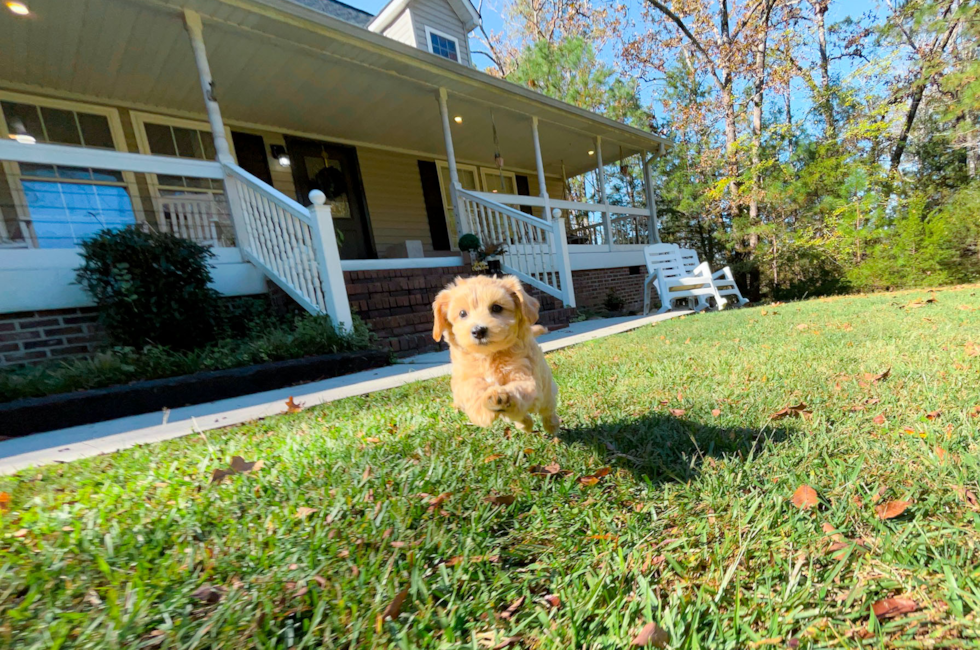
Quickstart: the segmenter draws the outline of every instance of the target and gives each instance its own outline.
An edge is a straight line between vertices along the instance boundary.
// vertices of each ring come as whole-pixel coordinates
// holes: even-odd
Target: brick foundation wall
[[[440,268],[383,270],[344,272],[344,278],[352,310],[371,327],[383,345],[400,356],[443,349],[445,345],[436,343],[432,338],[433,319],[431,305],[439,291],[456,277],[470,275],[469,267],[438,267]],[[552,329],[567,326],[575,310],[565,309],[557,299],[525,286],[526,291],[541,302],[540,323]]]
[[[608,293],[611,288],[625,303],[624,310],[629,311],[642,311],[644,299],[643,294],[643,286],[647,275],[645,267],[636,266],[578,271],[573,271],[572,275],[577,307],[591,309],[602,309]]]
[[[95,308],[68,309],[0,314],[0,367],[91,354],[106,341],[97,321]]]

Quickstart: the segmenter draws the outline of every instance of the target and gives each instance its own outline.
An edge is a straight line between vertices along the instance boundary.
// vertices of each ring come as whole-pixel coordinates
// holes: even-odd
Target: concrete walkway
[[[41,433],[0,442],[0,475],[7,475],[26,468],[114,452],[134,446],[176,438],[196,432],[231,426],[282,413],[288,396],[307,407],[388,389],[449,374],[450,368],[448,351],[417,355],[394,365],[321,381],[196,405]],[[649,324],[692,313],[687,310],[660,315],[591,320],[572,324],[567,328],[543,336],[539,341],[546,352],[642,327]]]

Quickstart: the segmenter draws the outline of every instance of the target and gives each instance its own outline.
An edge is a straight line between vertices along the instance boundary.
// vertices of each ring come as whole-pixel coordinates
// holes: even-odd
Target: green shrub
[[[302,312],[289,322],[269,326],[268,322],[261,324],[262,330],[253,332],[251,337],[242,340],[224,339],[194,350],[176,350],[158,345],[149,345],[142,348],[118,347],[102,352],[92,358],[0,370],[0,402],[80,390],[100,388],[143,380],[171,377],[205,371],[226,369],[276,361],[371,348],[374,338],[364,323],[355,316],[353,331],[348,333],[337,332],[328,316],[315,316]]]
[[[208,286],[211,276],[209,261],[214,255],[209,249],[194,242],[171,235],[129,228],[123,230],[103,231],[82,244],[83,265],[76,272],[77,280],[93,298],[99,311],[99,319],[113,345],[138,348],[152,344],[178,349],[189,349],[213,342],[219,334],[221,309],[218,293]]]

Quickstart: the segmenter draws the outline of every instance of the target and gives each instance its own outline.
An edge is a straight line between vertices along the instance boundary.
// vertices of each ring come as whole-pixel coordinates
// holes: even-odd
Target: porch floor
[[[0,475],[8,475],[27,468],[110,453],[143,444],[148,444],[264,418],[284,412],[284,403],[291,395],[298,404],[311,406],[388,389],[450,374],[449,351],[422,354],[401,360],[395,365],[316,382],[175,409],[164,415],[156,412],[0,441]],[[636,316],[582,321],[540,338],[542,348],[548,352],[591,340],[629,331],[646,325],[693,313],[687,310],[660,315]]]

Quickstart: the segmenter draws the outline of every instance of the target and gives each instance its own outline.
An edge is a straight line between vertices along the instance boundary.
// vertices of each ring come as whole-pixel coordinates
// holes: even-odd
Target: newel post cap
[[[308,195],[309,200],[315,205],[324,205],[326,201],[326,196],[321,190],[315,189],[310,191]]]

